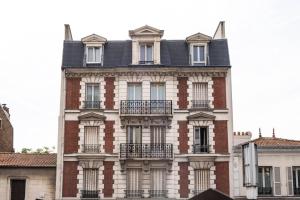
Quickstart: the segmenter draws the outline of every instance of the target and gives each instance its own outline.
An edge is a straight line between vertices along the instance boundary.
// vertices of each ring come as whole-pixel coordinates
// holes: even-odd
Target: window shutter
[[[281,187],[280,172],[280,167],[274,167],[274,195],[277,196],[281,195]]]
[[[292,167],[287,167],[287,188],[288,192],[287,190],[289,196],[293,196],[293,180],[292,171]]]

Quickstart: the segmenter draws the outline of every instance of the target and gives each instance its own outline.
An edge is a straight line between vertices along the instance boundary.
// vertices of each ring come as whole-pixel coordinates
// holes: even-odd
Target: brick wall
[[[113,188],[113,182],[114,184],[113,177],[114,172],[113,170],[114,162],[112,161],[104,161],[103,163],[104,167],[104,171],[103,172],[104,176],[103,183],[104,187],[103,191],[104,197],[112,197],[114,191]]]
[[[215,144],[214,148],[216,153],[228,153],[228,133],[227,124],[227,120],[222,120],[218,121],[214,121],[214,130],[215,136],[214,138]]]
[[[63,187],[62,196],[65,197],[76,197],[78,191],[77,188],[77,182],[78,184],[77,176],[79,172],[77,168],[78,164],[78,162],[76,161],[64,161],[63,172]]]
[[[179,109],[187,109],[188,103],[187,96],[188,98],[188,93],[187,91],[188,87],[187,83],[188,77],[179,77],[177,78],[178,84],[177,86],[178,90],[178,95],[177,93],[178,98],[178,102],[177,102]]]
[[[68,154],[69,153],[77,153],[79,148],[78,144],[79,138],[79,121],[65,121],[65,126],[64,143],[64,153]]]
[[[0,134],[0,152],[13,152],[13,128],[9,120],[6,116],[4,112],[0,106],[0,117],[1,121]]]
[[[190,190],[189,192],[188,186],[190,182],[188,178],[189,172],[188,168],[189,164],[188,162],[180,162],[182,163],[178,163],[179,167],[179,172],[178,170],[179,178],[179,190],[180,198],[188,198],[189,194]]]
[[[115,77],[105,77],[104,79],[106,83],[105,86],[105,95],[104,93],[105,100],[104,104],[106,109],[114,109],[114,103],[115,105],[114,99],[115,93],[114,95],[115,84],[114,86]]]
[[[178,149],[179,147],[179,151],[181,154],[188,153],[189,146],[188,145],[188,139],[189,141],[188,132],[188,122],[186,121],[178,121],[179,128],[178,131],[179,135],[178,139],[179,143]]]
[[[79,103],[80,93],[80,84],[81,78],[66,78],[66,109],[72,110],[73,109],[79,109],[80,101]]]
[[[215,162],[216,169],[215,174],[216,172],[216,189],[228,195],[229,195],[229,176],[229,163],[227,162]]]
[[[214,102],[213,100],[214,108],[217,109],[225,109],[226,107],[226,82],[225,77],[213,77],[213,92]]]
[[[115,121],[105,121],[104,136],[104,147],[105,153],[113,153],[114,145],[113,146],[114,137],[113,135],[115,130],[114,127]]]

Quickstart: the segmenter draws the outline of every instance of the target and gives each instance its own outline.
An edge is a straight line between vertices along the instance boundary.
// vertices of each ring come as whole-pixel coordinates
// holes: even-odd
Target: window
[[[205,64],[205,46],[203,45],[196,45],[194,46],[193,47],[193,54],[192,52],[193,58],[193,63],[194,65],[201,64]]]
[[[166,104],[165,97],[166,99],[165,84],[163,83],[151,83],[150,90],[151,108],[151,113],[157,113],[155,114],[164,113],[166,110]]]
[[[153,45],[151,44],[141,44],[140,47],[140,64],[153,64]]]
[[[87,63],[101,63],[102,52],[102,48],[100,47],[88,47],[86,48],[87,50]]]
[[[141,180],[142,173],[140,172],[143,171],[139,168],[132,168],[127,170],[127,183],[126,198],[135,197],[142,197],[141,182],[142,178]]]
[[[85,108],[92,108],[90,109],[100,108],[100,89],[99,84],[89,83],[87,84],[86,85],[86,95]]]
[[[154,198],[161,197],[167,197],[165,186],[166,186],[166,180],[165,182],[166,176],[166,170],[164,169],[157,168],[153,168],[150,170],[151,180],[151,188],[149,194],[150,192],[150,197]]]
[[[91,126],[87,126],[85,127],[84,128],[84,140],[83,151],[86,153],[99,153],[100,151],[100,147],[98,143],[99,139],[98,138],[98,127]]]
[[[193,83],[193,89],[192,106],[194,108],[205,109],[209,108],[208,93],[208,83]]]
[[[294,167],[293,170],[293,183],[294,195],[300,195],[300,167]]]
[[[195,189],[194,193],[195,195],[200,193],[210,188],[210,170],[208,169],[197,169],[194,171],[195,177]]]
[[[272,195],[272,182],[271,178],[272,176],[271,171],[271,167],[259,167],[258,170],[258,194],[261,195]]]
[[[141,100],[142,98],[142,84],[138,83],[128,83],[127,99],[130,100]]]
[[[99,197],[98,184],[98,169],[90,168],[85,168],[87,169],[83,169],[83,183],[82,198],[97,198]]]
[[[166,140],[166,133],[165,135],[166,131],[166,128],[163,126],[151,126],[151,139],[150,137],[151,141],[151,144],[164,144]]]
[[[142,130],[141,126],[127,126],[127,142],[130,144],[138,144],[142,143]]]
[[[206,127],[194,127],[194,138],[193,153],[207,153],[209,152],[208,137],[208,128]]]

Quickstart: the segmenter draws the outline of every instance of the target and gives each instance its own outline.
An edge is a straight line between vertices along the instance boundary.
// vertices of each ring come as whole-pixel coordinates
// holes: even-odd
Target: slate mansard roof
[[[160,50],[161,58],[161,62],[160,66],[172,67],[173,66],[190,66],[189,61],[189,51],[187,42],[184,40],[161,40]],[[131,66],[132,58],[132,40],[125,40],[123,41],[107,41],[104,46],[104,50],[103,67],[124,67]],[[230,67],[229,53],[228,48],[227,39],[212,39],[208,44],[208,54],[209,54],[207,66],[220,67]],[[62,68],[75,67],[84,67],[84,44],[80,41],[64,41],[63,51]],[[193,67],[199,67],[198,65]]]

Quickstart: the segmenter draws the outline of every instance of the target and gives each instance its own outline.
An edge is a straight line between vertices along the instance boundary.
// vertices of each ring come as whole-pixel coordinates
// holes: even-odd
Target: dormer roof
[[[189,43],[204,42],[208,42],[213,39],[212,38],[212,37],[209,36],[201,33],[199,32],[197,33],[192,35],[186,38],[186,42]]]
[[[85,37],[80,40],[84,43],[100,43],[102,44],[107,42],[107,39],[103,37],[96,34],[92,34],[90,35]]]
[[[146,26],[143,26],[139,28],[132,30],[129,31],[129,35],[130,37],[135,36],[158,36],[162,37],[164,32],[165,31],[161,30],[155,28],[148,25],[144,25]]]

